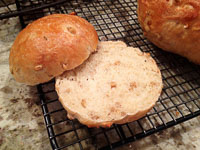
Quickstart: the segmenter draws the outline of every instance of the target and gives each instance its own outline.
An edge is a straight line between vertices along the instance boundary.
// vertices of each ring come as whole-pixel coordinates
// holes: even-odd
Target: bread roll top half
[[[23,83],[30,85],[35,85],[41,83],[46,82],[68,70],[72,69],[78,66],[84,62],[88,58],[90,54],[96,50],[98,42],[98,38],[97,33],[94,28],[90,23],[83,19],[79,17],[74,15],[58,14],[54,14],[39,19],[33,22],[20,32],[16,38],[10,52],[9,62],[10,66],[10,70],[16,80]]]

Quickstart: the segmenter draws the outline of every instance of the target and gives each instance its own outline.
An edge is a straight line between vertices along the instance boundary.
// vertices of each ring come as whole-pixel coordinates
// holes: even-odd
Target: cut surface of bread
[[[68,117],[71,119],[77,118],[81,123],[91,127],[97,127],[101,126],[104,127],[112,125],[113,123],[120,124],[133,121],[145,115],[155,104],[158,99],[162,89],[162,80],[160,71],[155,62],[149,54],[141,52],[139,49],[131,47],[127,47],[126,44],[120,41],[112,42],[114,41],[105,41],[98,44],[97,52],[91,55],[88,60],[78,67],[73,70],[64,73],[56,78],[56,89],[60,101],[68,113]]]

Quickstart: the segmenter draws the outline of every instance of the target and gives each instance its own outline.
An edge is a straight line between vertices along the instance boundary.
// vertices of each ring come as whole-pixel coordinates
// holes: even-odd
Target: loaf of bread
[[[84,62],[88,58],[90,54],[96,50],[98,42],[98,38],[97,33],[94,28],[90,23],[83,19],[79,17],[74,15],[58,14],[54,14],[39,19],[33,22],[20,32],[16,38],[10,52],[9,62],[10,66],[10,70],[16,80],[16,81],[24,83],[30,85],[35,85],[41,83],[46,82],[68,70],[72,69],[78,66]]]
[[[164,50],[172,52],[183,56],[187,58],[191,61],[197,64],[200,64],[200,6],[200,0],[138,0],[138,18],[141,26],[144,32],[144,36],[145,36],[153,43],[160,48]]]
[[[155,62],[149,54],[141,52],[138,48],[127,47],[125,43],[118,41],[116,42],[106,41],[104,42],[99,42],[97,52],[93,54],[81,65],[73,70],[67,71],[60,76],[56,77],[56,89],[60,101],[68,113],[68,117],[71,119],[77,118],[81,123],[86,125],[89,127],[97,127],[101,126],[104,127],[111,126],[113,123],[120,124],[133,121],[145,115],[155,104],[158,99],[162,89],[162,80],[160,71]]]

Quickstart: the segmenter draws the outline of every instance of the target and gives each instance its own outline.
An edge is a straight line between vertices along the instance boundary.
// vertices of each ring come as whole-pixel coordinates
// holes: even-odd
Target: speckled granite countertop
[[[9,72],[9,63],[8,65],[9,50],[11,46],[13,41],[20,30],[20,24],[18,18],[6,19],[0,21],[0,150],[25,150],[29,149],[48,150],[50,149],[50,145],[47,136],[48,136],[44,125],[44,121],[42,115],[42,111],[40,106],[36,88],[16,83]]]
[[[0,150],[49,150],[51,149],[46,129],[45,127],[39,100],[38,97],[36,88],[24,85],[18,83],[14,80],[9,72],[9,63],[8,65],[9,50],[11,46],[13,41],[20,30],[20,24],[18,18],[12,18],[8,19],[0,20]],[[193,119],[153,135],[147,137],[119,148],[118,149],[148,150],[170,150],[174,149],[183,150],[187,149],[190,150],[200,150],[200,116]],[[87,149],[93,149],[89,145]]]

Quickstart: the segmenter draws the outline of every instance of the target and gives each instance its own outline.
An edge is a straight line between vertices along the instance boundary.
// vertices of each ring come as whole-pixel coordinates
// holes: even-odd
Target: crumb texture
[[[57,77],[56,82],[56,88],[61,102],[66,109],[82,122],[86,121],[93,122],[117,122],[126,118],[128,122],[137,118],[129,118],[129,116],[139,115],[140,116],[147,112],[156,102],[161,92],[162,86],[161,74],[154,60],[148,54],[142,53],[138,48],[127,47],[125,43],[119,41],[115,42],[108,41],[106,42],[101,42],[98,46],[98,51],[91,56],[85,63],[72,71],[67,71],[61,76]],[[66,92],[70,90],[70,92]]]

